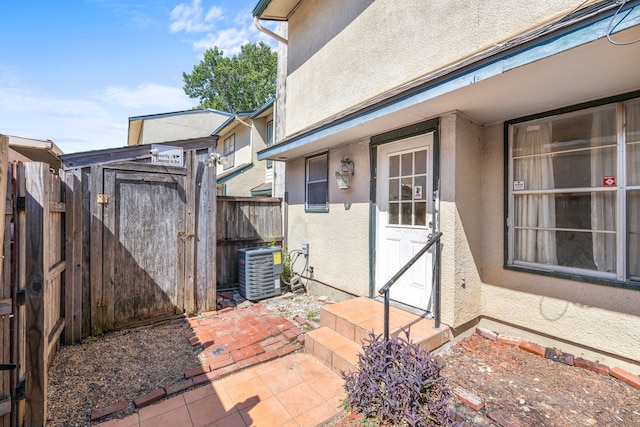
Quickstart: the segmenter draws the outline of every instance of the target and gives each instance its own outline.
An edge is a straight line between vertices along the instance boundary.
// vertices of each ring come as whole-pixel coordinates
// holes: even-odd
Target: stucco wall
[[[303,242],[310,244],[309,266],[314,267],[314,280],[343,289],[346,295],[318,284],[313,285],[321,288],[316,292],[328,294],[333,298],[346,298],[347,294],[369,296],[369,169],[369,160],[368,141],[360,141],[330,151],[328,155],[329,169],[329,213],[305,212],[304,205],[305,159],[301,158],[287,163],[286,191],[288,192],[288,250],[300,249]],[[351,188],[347,190],[338,189],[333,173],[340,167],[340,159],[350,157],[354,163],[354,173]],[[303,261],[295,266],[302,268]],[[300,272],[298,267],[295,272]]]
[[[142,144],[146,144],[203,137],[208,136],[226,120],[228,116],[212,112],[204,113],[182,114],[157,118],[145,119],[143,131]]]
[[[573,10],[577,5],[576,0],[546,0],[535,2],[520,0],[509,0],[498,2],[491,0],[478,0],[429,2],[422,0],[324,0],[320,2],[304,1],[291,17],[288,24],[289,43],[286,76],[287,104],[296,106],[286,110],[286,135],[291,134],[418,77],[429,74],[544,22]],[[444,27],[448,31],[430,31]]]
[[[482,312],[484,316],[503,322],[502,328],[507,329],[509,325],[545,336],[553,336],[581,346],[574,349],[576,355],[586,354],[589,348],[636,361],[636,365],[626,367],[640,374],[640,291],[630,290],[507,270],[503,268],[504,205],[503,188],[503,125],[488,126],[484,132],[485,148],[482,158],[482,195],[479,211],[482,217],[481,232],[483,241],[480,259],[480,274],[483,282],[482,291]]]
[[[223,154],[224,140],[235,133],[235,156],[233,168],[225,169],[223,165],[218,164],[217,169],[218,176],[233,170],[245,164],[253,162],[253,166],[243,172],[224,181],[226,188],[226,195],[233,196],[251,196],[251,189],[263,183],[265,174],[264,162],[259,162],[255,161],[255,150],[253,150],[251,142],[251,137],[260,138],[259,132],[238,122],[235,126],[229,128],[226,132],[221,134],[216,149],[218,153]],[[249,124],[249,119],[243,118]]]
[[[442,272],[442,319],[447,325],[456,328],[474,320],[481,314],[481,282],[478,268],[480,252],[482,251],[480,233],[482,222],[478,208],[481,200],[482,140],[481,127],[460,113],[448,113],[441,118],[441,140],[440,172],[441,181],[440,210],[440,229],[443,233]]]

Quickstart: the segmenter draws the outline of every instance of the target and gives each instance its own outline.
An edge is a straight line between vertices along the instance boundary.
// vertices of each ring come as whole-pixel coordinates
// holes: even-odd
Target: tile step
[[[321,326],[326,327],[338,333],[349,340],[363,345],[365,339],[369,337],[370,332],[377,334],[382,334],[384,330],[384,304],[378,301],[364,297],[358,297],[339,303],[326,305],[321,308],[320,319]],[[410,331],[410,340],[426,350],[431,351],[441,346],[450,340],[451,335],[450,328],[442,323],[438,329],[434,328],[435,324],[433,320],[400,309],[396,307],[390,307],[390,314],[389,318],[390,332],[392,336],[396,335],[404,329]]]
[[[318,359],[335,372],[339,374],[343,372],[350,372],[354,370],[358,360],[358,354],[362,351],[362,347],[358,344],[326,326],[323,326],[305,334],[305,351]]]

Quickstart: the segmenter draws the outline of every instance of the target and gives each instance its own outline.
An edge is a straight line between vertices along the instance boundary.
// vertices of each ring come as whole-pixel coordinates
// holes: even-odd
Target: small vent
[[[241,295],[248,300],[258,300],[274,296],[279,295],[281,291],[280,284],[280,275],[282,272],[282,252],[280,247],[258,247],[256,248],[247,248],[238,250],[239,280],[239,286]]]

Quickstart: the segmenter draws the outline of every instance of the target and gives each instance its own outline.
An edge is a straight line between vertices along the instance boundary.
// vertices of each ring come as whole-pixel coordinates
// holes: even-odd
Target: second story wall
[[[290,135],[386,92],[423,76],[427,76],[480,52],[571,12],[584,2],[576,0],[542,0],[535,2],[520,0],[507,0],[498,2],[494,0],[436,1],[414,0],[325,0],[321,1],[304,1],[289,19],[286,82],[286,103],[290,106],[286,112],[286,135]]]

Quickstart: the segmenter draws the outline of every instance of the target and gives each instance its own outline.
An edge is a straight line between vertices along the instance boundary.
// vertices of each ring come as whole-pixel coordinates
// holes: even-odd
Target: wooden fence
[[[186,171],[162,171],[149,165],[118,164],[102,168],[80,169],[66,176],[66,184],[43,163],[10,164],[7,171],[0,171],[0,190],[7,188],[6,198],[0,193],[0,201],[6,200],[5,221],[0,226],[0,237],[4,236],[2,282],[0,289],[0,368],[0,427],[45,425],[46,416],[48,369],[62,336],[68,345],[94,333],[92,313],[110,303],[103,294],[93,296],[91,258],[112,256],[95,250],[93,227],[99,232],[103,243],[98,248],[112,248],[115,255],[133,258],[150,281],[157,277],[153,266],[154,258],[138,256],[137,238],[149,247],[148,232],[142,235],[111,228],[115,217],[107,209],[124,209],[129,205],[128,194],[138,195],[143,191],[171,196],[171,203],[160,203],[165,211],[157,209],[163,219],[175,216],[169,224],[180,224],[182,228],[163,228],[156,235],[174,235],[178,264],[176,277],[184,282],[182,301],[194,300],[194,304],[181,306],[178,315],[190,314],[191,307],[209,311],[209,299],[215,305],[216,287],[232,286],[238,282],[237,250],[241,248],[283,244],[281,200],[276,198],[216,197],[211,182],[215,177],[205,165],[208,151],[198,148],[189,154],[189,166]],[[91,177],[102,177],[99,181],[110,188],[92,185]],[[114,308],[118,307],[118,289],[114,289]],[[168,212],[179,202],[185,204],[176,212]],[[96,217],[98,207],[105,212]],[[110,274],[119,273],[115,265]],[[131,286],[126,281],[118,286]],[[121,214],[130,217],[131,211]]]
[[[216,229],[217,235],[217,287],[222,288],[231,287],[238,283],[238,272],[237,251],[242,248],[272,245],[283,246],[282,208],[281,199],[277,198],[262,198],[218,196],[217,203]]]
[[[0,419],[0,427],[19,425],[39,426],[45,424],[48,368],[57,348],[64,325],[63,309],[65,258],[65,188],[59,177],[50,173],[49,165],[42,163],[14,164],[9,166],[5,218],[3,277],[3,301],[11,301],[0,309],[4,313],[1,326],[4,344],[1,363],[14,367],[4,372],[0,392],[0,397],[7,396],[2,402],[9,402],[4,409],[8,410]]]

